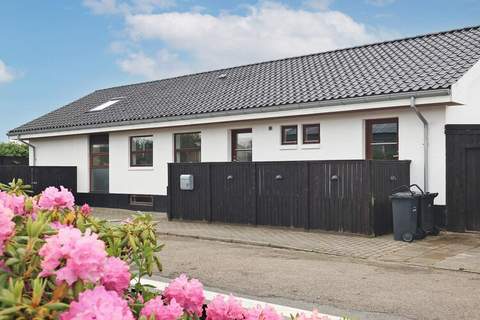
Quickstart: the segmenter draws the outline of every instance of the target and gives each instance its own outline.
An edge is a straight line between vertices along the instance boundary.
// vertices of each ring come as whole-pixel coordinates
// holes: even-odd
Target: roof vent
[[[224,72],[222,75],[221,73],[218,77],[218,79],[223,79],[227,77],[227,76]]]
[[[122,99],[118,98],[117,99],[113,99],[103,103],[89,110],[88,112],[92,112],[104,110],[106,108],[116,103]]]

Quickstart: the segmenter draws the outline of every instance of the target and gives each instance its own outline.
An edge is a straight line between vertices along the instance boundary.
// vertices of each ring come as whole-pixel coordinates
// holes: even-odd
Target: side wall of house
[[[48,138],[34,139],[29,142],[35,146],[35,150],[36,166],[77,166],[77,192],[89,192],[89,139],[87,135],[79,135],[77,136],[71,136]],[[30,165],[33,165],[33,152],[30,152]]]
[[[110,193],[141,194],[154,194],[167,195],[167,164],[174,161],[174,147],[173,134],[183,132],[201,132],[201,157],[203,162],[231,161],[231,129],[252,128],[253,136],[253,161],[355,159],[365,159],[365,120],[370,119],[399,117],[399,158],[403,160],[412,160],[411,171],[411,181],[423,187],[423,125],[412,110],[406,107],[388,110],[377,110],[296,117],[184,127],[115,132],[109,133],[110,151]],[[37,148],[37,165],[74,165],[78,167],[78,192],[89,192],[88,136],[81,135],[68,137],[37,139],[31,141]],[[430,190],[441,193],[435,203],[444,204],[445,194],[445,139],[444,134],[445,108],[441,106],[419,108],[430,123]],[[130,168],[129,137],[140,135],[154,135],[153,168]],[[319,145],[301,145],[301,124],[320,123],[321,141]],[[295,146],[282,146],[280,139],[280,126],[291,124],[299,124],[299,144]]]
[[[461,103],[462,105],[447,107],[446,114],[446,124],[480,124],[480,62],[477,62],[469,71],[452,86],[452,100]]]

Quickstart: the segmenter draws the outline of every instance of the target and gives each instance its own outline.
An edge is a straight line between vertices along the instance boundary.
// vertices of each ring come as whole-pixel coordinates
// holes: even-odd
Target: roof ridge
[[[104,88],[96,90],[94,92],[132,86],[145,85],[153,83],[177,79],[187,77],[225,71],[245,67],[258,65],[301,58],[332,53],[368,47],[376,46],[389,43],[392,43],[422,38],[465,31],[473,29],[479,29],[480,25],[475,25],[473,26],[467,26],[448,30],[433,32],[417,35],[371,43],[344,48],[340,48],[319,52],[307,54],[264,61],[229,67],[218,69],[196,72],[167,78],[154,80],[122,85]]]

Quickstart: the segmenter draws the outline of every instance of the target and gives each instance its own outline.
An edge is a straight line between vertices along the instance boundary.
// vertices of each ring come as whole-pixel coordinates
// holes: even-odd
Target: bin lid
[[[389,196],[390,199],[410,199],[420,197],[422,197],[422,194],[418,192],[415,192],[404,191],[400,192],[397,192]]]

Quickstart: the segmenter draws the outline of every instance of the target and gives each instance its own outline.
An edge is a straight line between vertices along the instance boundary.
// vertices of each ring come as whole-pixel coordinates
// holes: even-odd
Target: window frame
[[[145,207],[152,207],[153,209],[154,203],[154,199],[153,195],[148,195],[134,194],[130,194],[129,197],[129,204],[130,206]],[[136,197],[147,197],[151,200],[149,202],[145,202],[139,201],[136,200]]]
[[[199,162],[201,162],[201,131],[196,131],[192,132],[184,132],[174,133],[173,137],[174,141],[174,163],[179,163],[177,157],[177,151],[187,150],[190,151],[197,151],[197,149],[200,153],[200,157]],[[177,146],[177,135],[183,135],[185,134],[198,134],[200,137],[200,147],[190,148],[184,148],[178,149]]]
[[[296,125],[282,125],[280,129],[281,139],[281,145],[298,145],[298,132],[299,134],[298,128],[298,124],[294,124]],[[294,128],[296,129],[296,141],[290,141],[292,142],[286,141],[285,129],[291,129]]]
[[[153,167],[153,143],[154,143],[153,139],[153,135],[142,135],[140,136],[130,136],[129,139],[129,148],[130,154],[129,152],[130,158],[130,167],[134,168],[138,167],[142,167],[147,168]],[[151,138],[152,140],[152,150],[150,151],[133,151],[133,139],[135,139],[136,138]],[[152,163],[150,164],[145,165],[133,164],[133,154],[140,154],[140,153],[144,154],[147,153],[151,153]]]
[[[397,143],[396,141],[397,149],[397,155],[399,152],[399,117],[393,117],[391,118],[383,118],[369,119],[365,120],[365,141],[366,145],[365,154],[367,160],[373,160],[373,150],[372,146],[373,140],[373,131],[372,133],[373,124],[394,123],[396,124],[397,134]],[[396,160],[400,159],[398,156]],[[383,144],[388,144],[387,142]]]
[[[318,144],[321,142],[321,138],[320,123],[312,123],[308,124],[302,124],[302,143],[305,144]],[[306,140],[307,135],[306,134],[306,129],[310,127],[318,127],[318,140]]]
[[[239,162],[239,161],[235,159],[236,153],[236,151],[240,150],[241,151],[250,151],[252,154],[252,160],[253,158],[253,132],[252,128],[246,128],[242,129],[235,129],[231,130],[231,161],[234,162]],[[236,148],[237,142],[237,134],[239,134],[240,133],[251,133],[252,135],[252,145],[251,149],[238,149]]]
[[[109,183],[107,183],[107,190],[100,192],[94,190],[94,169],[108,169],[108,174],[110,174],[109,169],[110,165],[110,161],[109,134],[95,134],[89,136],[89,188],[91,193],[100,193],[102,194],[109,193]],[[94,165],[93,159],[97,156],[108,156],[108,164],[99,166],[100,165]],[[96,144],[102,144],[108,146],[108,151],[94,152],[92,147]]]

